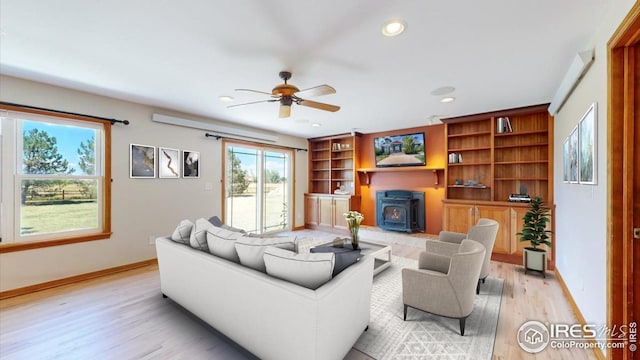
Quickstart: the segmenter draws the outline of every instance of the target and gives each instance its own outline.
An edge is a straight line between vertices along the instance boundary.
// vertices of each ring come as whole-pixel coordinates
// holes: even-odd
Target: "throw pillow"
[[[193,230],[191,231],[189,243],[193,248],[204,251],[209,251],[207,240],[207,229],[214,226],[205,219],[201,218],[196,220]]]
[[[178,225],[174,231],[171,236],[171,240],[176,242],[185,244],[190,245],[190,238],[194,225],[194,223],[188,220],[182,220]]]
[[[294,251],[296,236],[261,238],[247,236],[243,236],[236,241],[235,246],[241,264],[248,267],[264,272],[266,271],[263,254],[265,249],[269,246],[274,246],[283,249]]]
[[[242,229],[232,227],[223,223],[222,222],[218,216],[214,216],[210,218],[209,217],[209,222],[213,224],[214,226],[223,228],[224,229],[236,232],[245,233],[246,233],[246,231]]]
[[[335,263],[332,276],[334,277],[348,267],[357,262],[360,257],[361,249],[354,250],[350,247],[346,247],[338,248],[330,245],[328,246],[320,246],[309,249],[311,253],[335,253]]]
[[[308,288],[314,290],[321,286],[332,278],[332,273],[335,262],[335,255],[332,253],[317,253],[297,254],[291,251],[286,250],[273,247],[269,247],[264,252],[264,258],[267,274]]]
[[[209,226],[206,231],[206,241],[208,245],[209,252],[215,255],[238,263],[239,259],[238,254],[235,248],[235,244],[236,240],[242,237],[243,233],[228,230],[221,227],[216,227],[209,223]]]
[[[223,223],[222,223],[221,219],[217,216],[213,216],[207,220],[215,226],[220,227],[221,227]]]

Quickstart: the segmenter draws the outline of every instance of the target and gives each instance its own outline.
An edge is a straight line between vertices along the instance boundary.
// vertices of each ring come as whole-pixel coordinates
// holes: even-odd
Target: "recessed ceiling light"
[[[314,127],[319,127],[322,125],[319,123],[312,123],[311,126]]]
[[[445,103],[447,103],[455,101],[455,97],[445,97],[441,99],[440,102]]]
[[[219,100],[223,102],[230,102],[234,100],[234,98],[230,96],[219,96]]]
[[[390,20],[386,22],[383,26],[382,30],[382,34],[388,37],[391,37],[399,35],[406,29],[406,23],[401,20],[395,19],[394,20]]]
[[[455,87],[451,86],[443,86],[433,90],[430,94],[432,95],[439,96],[449,94],[455,91]]]

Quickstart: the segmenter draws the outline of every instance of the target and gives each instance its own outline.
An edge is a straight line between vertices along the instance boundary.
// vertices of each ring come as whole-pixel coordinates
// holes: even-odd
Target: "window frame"
[[[14,241],[0,244],[0,253],[20,251],[84,242],[107,239],[111,237],[111,127],[111,121],[84,116],[37,109],[24,108],[19,106],[0,104],[1,117],[18,118],[21,113],[26,117],[41,116],[51,118],[53,122],[82,122],[102,125],[102,151],[103,171],[101,176],[94,176],[103,182],[98,181],[101,191],[102,205],[99,211],[99,223],[103,226],[96,232],[88,232],[80,230],[71,234],[67,232],[39,236],[33,240],[25,241],[18,240],[20,234],[15,234],[15,218],[21,216],[16,212],[18,208],[15,202],[19,200],[20,192],[20,179],[25,176],[16,166],[18,146],[11,140],[12,149],[11,154],[4,154],[5,160],[10,155],[13,161],[3,166],[3,173],[7,170],[11,170],[8,176],[13,180],[9,183],[3,181],[3,186],[10,186],[8,192],[12,194],[10,202],[4,202],[2,212],[10,212],[9,221],[4,216],[2,220],[4,228],[11,227],[9,233]],[[3,141],[7,141],[9,136],[14,136],[17,130],[14,122],[14,127],[9,135],[3,129]],[[3,199],[7,191],[3,189]],[[7,180],[6,176],[1,180]],[[4,224],[5,221],[11,224]]]

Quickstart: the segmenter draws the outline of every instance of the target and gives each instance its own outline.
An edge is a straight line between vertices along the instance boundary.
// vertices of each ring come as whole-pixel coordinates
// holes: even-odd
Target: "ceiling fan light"
[[[445,97],[441,99],[440,102],[445,103],[447,103],[455,101],[456,98],[454,97]]]
[[[403,21],[399,20],[395,19],[397,20],[393,20],[387,21],[384,25],[382,29],[382,33],[384,36],[391,37],[399,35],[405,30],[406,26],[406,25]]]
[[[279,118],[285,118],[290,117],[291,113],[291,106],[289,105],[281,105],[279,109]]]
[[[225,95],[221,96],[219,96],[219,100],[222,102],[231,102],[235,99],[233,97]]]

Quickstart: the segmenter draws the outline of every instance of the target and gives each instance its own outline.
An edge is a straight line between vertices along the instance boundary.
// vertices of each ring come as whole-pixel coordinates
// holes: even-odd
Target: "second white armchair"
[[[495,220],[486,218],[480,218],[476,225],[469,227],[468,234],[448,231],[441,231],[439,235],[439,241],[427,241],[426,250],[428,251],[450,256],[458,251],[458,248],[463,239],[472,239],[482,244],[486,250],[485,256],[479,276],[476,292],[478,295],[480,288],[480,283],[484,282],[489,273],[490,264],[490,260],[499,227],[499,223]]]

